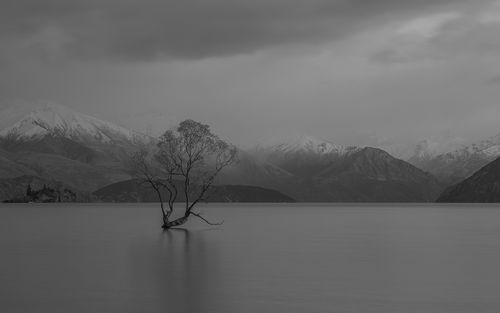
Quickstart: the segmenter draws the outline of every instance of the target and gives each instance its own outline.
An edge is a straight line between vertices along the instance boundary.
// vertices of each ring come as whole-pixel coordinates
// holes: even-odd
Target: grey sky
[[[421,0],[417,1],[385,0],[190,0],[180,1],[84,0],[19,0],[0,4],[0,55],[0,97],[4,106],[19,100],[32,101],[46,99],[144,131],[149,128],[158,132],[174,121],[186,118],[195,118],[209,123],[223,136],[246,145],[273,133],[304,132],[341,143],[357,144],[376,136],[400,141],[410,141],[447,131],[473,139],[500,133],[499,75],[500,71],[500,2],[488,0]]]

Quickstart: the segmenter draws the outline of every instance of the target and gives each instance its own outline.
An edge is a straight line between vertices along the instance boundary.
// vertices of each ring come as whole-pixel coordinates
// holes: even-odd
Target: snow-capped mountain
[[[277,184],[271,187],[293,196],[300,201],[384,201],[388,202],[409,200],[414,201],[432,201],[437,195],[441,188],[432,176],[402,160],[396,159],[385,151],[375,148],[337,145],[311,136],[301,135],[290,138],[269,140],[255,149],[255,155],[264,161],[290,174],[281,184]]]
[[[258,146],[257,150],[266,153],[295,154],[299,153],[302,154],[311,154],[320,156],[327,155],[334,155],[341,156],[359,150],[359,147],[338,145],[309,135],[296,135],[292,137],[279,139],[277,138],[272,139]]]
[[[239,149],[238,154],[238,162],[223,170],[219,179],[220,182],[229,184],[248,185],[254,185],[272,188],[286,180],[293,180],[293,175],[279,167],[270,163],[258,156]]]
[[[418,167],[419,167],[424,163],[442,154],[444,154],[461,149],[465,147],[463,139],[456,137],[454,138],[450,138],[439,140],[429,139],[425,139],[420,141],[415,145],[413,150],[411,154],[405,159],[410,163]]]
[[[500,133],[490,138],[476,143],[474,143],[460,150],[455,151],[454,153],[467,153],[471,154],[475,153],[479,153],[484,155],[493,156],[495,157],[500,155],[499,150],[500,152]]]
[[[450,152],[437,155],[420,161],[419,163],[415,165],[426,171],[430,172],[442,180],[447,182],[454,183],[459,181],[469,176],[479,169],[500,156],[500,134],[499,134],[488,139],[466,146],[460,148]]]
[[[472,158],[483,158],[485,161],[484,166],[487,163],[500,156],[500,134],[499,134],[486,140],[481,141],[464,147],[448,153],[437,156],[437,158],[443,159],[448,163],[453,162],[457,160],[464,160]]]
[[[349,147],[341,145],[337,145],[315,137],[306,135],[296,135],[283,138],[274,138],[268,139],[266,143],[259,145],[255,150],[255,154],[262,159],[283,169],[288,172],[301,177],[312,177],[316,175],[332,162],[344,158],[360,149],[357,147]]]
[[[45,102],[37,105],[35,109],[23,116],[13,124],[5,126],[0,132],[0,137],[26,141],[39,139],[49,136],[53,136],[62,137],[82,142],[102,143],[125,142],[145,142],[148,140],[147,136],[134,132],[110,122],[98,119],[88,115],[76,112],[64,106],[53,103]],[[11,109],[7,114],[14,114]]]
[[[422,159],[425,158],[431,158],[436,156],[440,154],[440,143],[438,142],[433,141],[429,139],[425,139],[420,141],[416,144],[414,152],[412,156],[412,158]]]
[[[149,137],[139,134],[117,125],[72,110],[64,106],[46,102],[31,106],[11,107],[0,112],[1,119],[0,142],[0,162],[8,164],[0,168],[0,179],[25,175],[30,175],[64,183],[78,190],[89,192],[111,183],[130,178],[129,170],[126,163],[130,154],[151,141]]]

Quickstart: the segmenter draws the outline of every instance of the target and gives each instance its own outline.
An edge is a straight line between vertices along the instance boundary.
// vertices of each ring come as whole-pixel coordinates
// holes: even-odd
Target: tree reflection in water
[[[215,305],[223,301],[223,297],[220,293],[220,281],[218,255],[216,247],[207,242],[205,236],[207,231],[191,231],[179,228],[166,231],[161,233],[156,243],[135,243],[131,250],[131,289],[135,294],[131,295],[129,306],[124,310],[129,311],[131,306],[138,311],[147,312],[215,312]]]

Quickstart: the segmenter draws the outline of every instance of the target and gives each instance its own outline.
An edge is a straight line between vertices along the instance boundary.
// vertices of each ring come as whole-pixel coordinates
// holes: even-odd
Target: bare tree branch
[[[190,214],[195,216],[201,219],[207,223],[208,224],[214,226],[222,225],[224,222],[225,221],[217,222],[211,222],[209,221],[205,218],[199,213],[191,212]]]

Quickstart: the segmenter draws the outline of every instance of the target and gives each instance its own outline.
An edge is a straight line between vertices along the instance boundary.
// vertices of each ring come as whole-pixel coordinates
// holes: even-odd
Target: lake
[[[162,232],[159,207],[153,204],[5,204],[0,206],[0,312],[19,312],[170,312],[235,312],[348,312],[365,313],[500,312],[500,207],[480,205],[439,206],[435,205],[225,204],[204,205],[200,207],[206,217],[215,221],[224,220],[223,226],[209,226],[194,217],[183,229]]]

